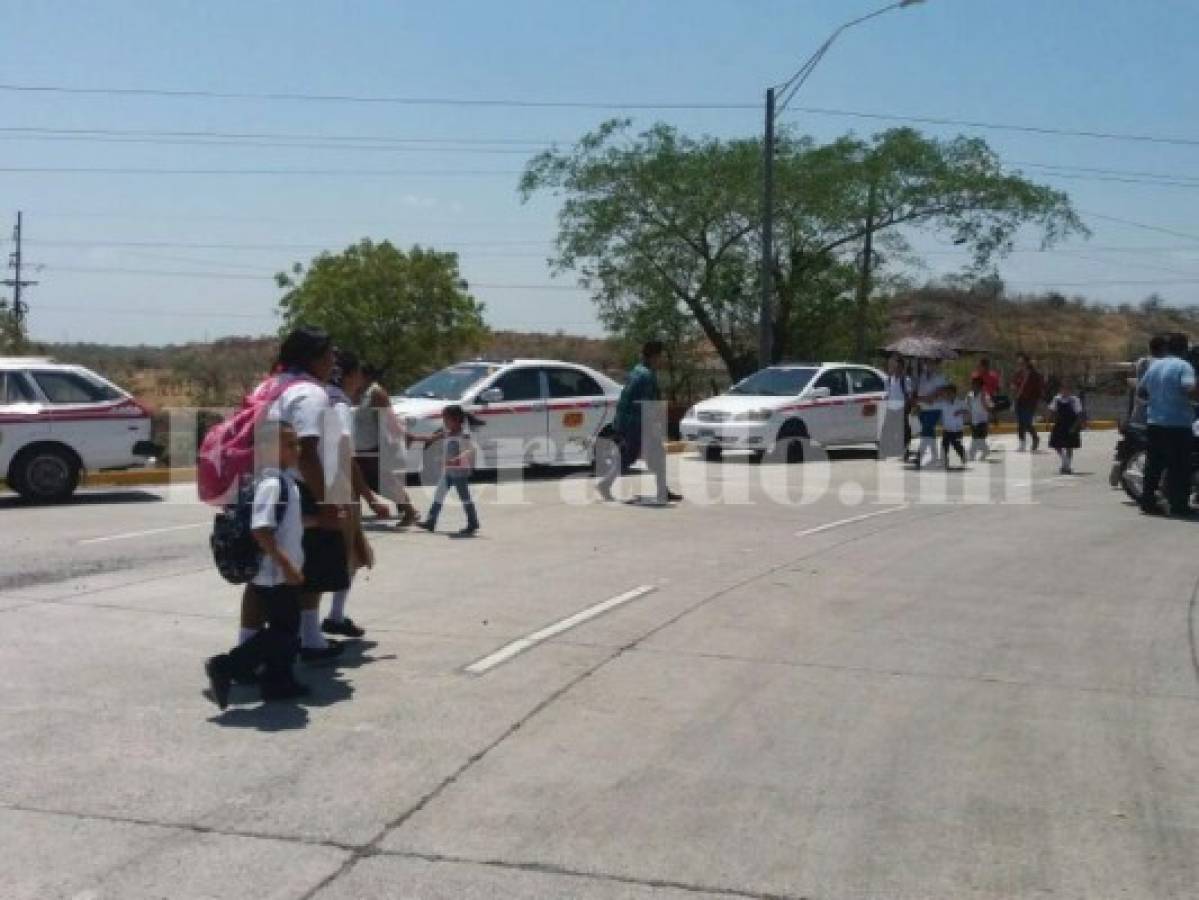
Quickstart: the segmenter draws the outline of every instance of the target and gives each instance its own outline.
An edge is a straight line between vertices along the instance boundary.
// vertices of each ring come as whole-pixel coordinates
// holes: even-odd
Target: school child
[[[1049,443],[1050,447],[1058,452],[1060,460],[1060,474],[1067,475],[1072,473],[1072,462],[1074,450],[1080,448],[1080,432],[1085,427],[1086,419],[1081,400],[1073,391],[1068,379],[1062,379],[1058,392],[1049,403],[1049,409],[1053,422]]]
[[[445,499],[452,487],[462,502],[468,524],[456,534],[461,537],[472,537],[480,528],[476,507],[470,494],[469,479],[474,466],[476,450],[467,425],[480,428],[484,423],[475,417],[471,416],[460,405],[450,405],[443,409],[443,428],[427,441],[441,440],[444,445],[443,474],[434,493],[434,500],[424,521],[418,527],[433,533]]]
[[[916,407],[916,413],[920,429],[920,438],[914,458],[914,466],[917,470],[921,469],[926,451],[930,454],[930,462],[935,464],[938,460],[937,435],[937,428],[942,418],[942,409],[937,401],[938,393],[934,392],[931,396],[917,402]]]
[[[941,426],[942,432],[941,447],[945,468],[950,469],[949,451],[952,447],[959,457],[964,468],[967,462],[967,456],[963,443],[965,420],[969,414],[967,403],[958,397],[956,385],[948,384],[941,391],[941,399],[939,405],[941,412]]]
[[[293,427],[282,423],[262,428],[265,445],[262,458],[271,461],[258,472],[250,521],[253,537],[262,555],[250,588],[266,617],[266,625],[229,652],[212,657],[204,664],[214,702],[223,710],[227,707],[232,681],[252,682],[257,675],[263,700],[288,700],[308,695],[309,689],[294,678],[293,666],[299,647],[299,632],[304,560],[302,502],[294,471],[300,460],[300,441]]]
[[[974,376],[972,380],[972,388],[967,397],[967,401],[971,426],[971,440],[969,455],[971,461],[979,458],[985,461],[989,453],[988,439],[989,435],[989,425],[993,408],[993,401],[982,376]]]

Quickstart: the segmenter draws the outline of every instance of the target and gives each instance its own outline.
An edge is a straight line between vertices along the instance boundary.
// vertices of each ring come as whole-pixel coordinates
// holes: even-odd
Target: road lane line
[[[640,598],[656,590],[656,586],[644,585],[617,596],[598,603],[522,638],[513,641],[491,654],[465,667],[466,672],[473,675],[481,675],[524,652],[551,638],[618,607]]]
[[[210,522],[173,526],[119,534],[77,541],[78,545],[85,545],[117,541],[198,528],[211,526]]]
[[[908,504],[898,506],[829,523],[797,532],[794,537],[804,537],[821,533],[840,527],[891,514],[908,509]]]

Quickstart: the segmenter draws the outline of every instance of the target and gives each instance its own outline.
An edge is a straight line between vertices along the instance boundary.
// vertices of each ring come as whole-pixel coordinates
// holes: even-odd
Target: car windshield
[[[769,368],[760,371],[738,383],[730,389],[729,393],[736,395],[769,396],[794,396],[799,394],[808,384],[817,372],[816,368]]]
[[[498,370],[498,366],[482,364],[467,364],[448,367],[427,377],[405,391],[404,396],[410,398],[424,398],[456,401],[461,400],[468,391],[482,379]]]

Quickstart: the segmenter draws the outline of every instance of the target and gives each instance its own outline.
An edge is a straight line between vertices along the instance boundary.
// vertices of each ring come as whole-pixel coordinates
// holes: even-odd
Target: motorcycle
[[[1145,426],[1127,424],[1117,445],[1109,479],[1113,487],[1120,486],[1131,500],[1140,504],[1144,491],[1144,478],[1148,457],[1148,438]],[[1193,427],[1194,438],[1191,450],[1191,495],[1199,501],[1199,420]],[[1167,476],[1164,476],[1158,491],[1164,495],[1168,493],[1166,481]]]

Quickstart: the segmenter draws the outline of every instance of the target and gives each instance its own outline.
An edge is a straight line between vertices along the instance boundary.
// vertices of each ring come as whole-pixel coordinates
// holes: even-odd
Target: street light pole
[[[775,129],[777,115],[785,109],[840,35],[849,29],[892,11],[922,3],[926,0],[898,0],[873,12],[851,20],[838,27],[789,80],[767,90],[763,150],[763,172],[761,288],[759,323],[759,365],[764,367],[772,364],[774,343],[772,302],[773,284],[773,244]]]
[[[763,156],[763,183],[761,253],[761,291],[759,333],[759,363],[762,368],[773,363],[773,323],[772,319],[773,263],[773,243],[775,128],[775,87],[770,87],[766,93],[766,105]]]

